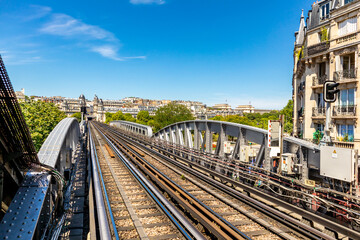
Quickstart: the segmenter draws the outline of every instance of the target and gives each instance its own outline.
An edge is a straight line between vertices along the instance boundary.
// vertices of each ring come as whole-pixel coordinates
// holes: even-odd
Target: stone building
[[[21,91],[17,91],[15,92],[16,98],[17,98],[19,102],[25,102],[26,98],[25,97],[25,89],[23,88],[21,88]]]
[[[360,38],[359,32],[360,0],[322,0],[314,3],[305,20],[304,15],[301,16],[299,30],[295,34],[294,58],[293,85],[294,115],[294,135],[306,139],[313,140],[313,134],[316,130],[323,131],[326,117],[326,105],[323,99],[323,85],[325,81],[331,80],[339,83],[340,91],[336,102],[330,105],[331,116],[330,127],[330,135],[335,146],[360,149],[360,129],[358,125],[359,107],[357,103],[360,99],[358,74]]]
[[[255,112],[255,108],[251,105],[250,104],[248,105],[238,105],[236,108],[236,110],[240,111],[244,113],[253,113]]]

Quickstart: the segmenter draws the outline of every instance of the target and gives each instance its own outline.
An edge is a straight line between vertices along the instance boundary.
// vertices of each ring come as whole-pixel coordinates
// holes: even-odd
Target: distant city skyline
[[[253,3],[234,0],[206,0],[145,0],[107,1],[101,4],[93,2],[77,1],[48,2],[43,0],[31,1],[1,1],[0,30],[3,34],[0,40],[0,51],[15,89],[25,88],[31,95],[77,97],[82,93],[86,96],[100,95],[110,99],[119,99],[129,96],[136,96],[147,99],[159,99],[200,101],[210,106],[219,103],[227,103],[234,107],[251,103],[255,108],[282,109],[291,97],[291,91],[294,33],[298,29],[301,11],[304,6],[311,6],[312,1],[295,1],[287,2],[279,1],[263,2],[254,8]]]
[[[90,101],[96,96],[105,101],[107,100],[114,101],[119,100],[123,100],[127,98],[135,98],[147,100],[168,101],[172,101],[197,102],[204,104],[208,107],[214,107],[215,105],[228,104],[233,109],[237,108],[239,106],[253,106],[251,102],[246,103],[242,104],[232,105],[226,102],[218,102],[210,105],[205,103],[205,102],[193,100],[191,99],[168,99],[162,98],[164,99],[148,98],[143,98],[140,96],[127,96],[120,98],[115,98],[113,99],[100,96],[99,97],[96,93],[92,96],[88,96],[84,95],[86,99]],[[42,95],[28,94],[24,88],[19,89],[21,90],[15,89],[16,93],[21,92],[26,96],[32,97],[30,96],[42,97],[46,98],[59,97],[71,99],[78,99],[82,93],[77,97],[72,97],[57,95],[52,96]],[[280,110],[282,109],[270,108],[265,108],[263,109],[274,110]],[[258,108],[256,109],[260,109],[262,108]]]

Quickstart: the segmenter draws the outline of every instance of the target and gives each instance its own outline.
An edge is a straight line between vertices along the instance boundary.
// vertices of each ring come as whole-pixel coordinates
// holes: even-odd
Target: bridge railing
[[[152,128],[149,126],[144,125],[132,122],[126,121],[111,121],[109,126],[113,126],[119,128],[123,130],[142,135],[150,137],[153,135]]]
[[[262,129],[246,125],[228,122],[207,120],[195,120],[191,121],[179,122],[165,127],[154,134],[154,137],[164,140],[170,143],[175,144],[199,151],[200,150],[209,153],[213,153],[221,157],[225,157],[226,153],[224,147],[225,142],[228,141],[228,136],[230,136],[237,139],[234,148],[227,157],[234,159],[240,159],[241,147],[250,142],[260,145],[255,158],[256,162],[255,163],[256,166],[263,166],[265,169],[270,170],[270,164],[269,149],[267,145],[268,135],[267,130]],[[284,153],[297,153],[299,156],[299,160],[304,166],[306,171],[308,166],[307,161],[318,168],[320,160],[319,147],[312,143],[292,137],[285,137],[283,147]],[[212,148],[212,142],[214,133],[218,135],[215,151]]]
[[[0,224],[0,235],[7,239],[40,239],[52,217],[57,205],[58,200],[62,197],[61,193],[63,185],[62,176],[64,170],[70,167],[72,156],[79,141],[80,131],[78,121],[74,118],[66,118],[61,121],[53,130],[45,141],[38,154],[41,165],[34,165],[26,175],[23,181]],[[57,181],[51,181],[52,176]]]

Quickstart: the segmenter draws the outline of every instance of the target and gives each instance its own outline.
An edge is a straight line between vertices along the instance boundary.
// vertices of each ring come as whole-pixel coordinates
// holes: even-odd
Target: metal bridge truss
[[[47,227],[55,220],[58,207],[62,205],[62,193],[64,181],[62,176],[65,170],[70,168],[72,156],[79,142],[80,133],[79,124],[75,118],[66,118],[59,123],[50,134],[42,146],[38,154],[39,160],[41,164],[33,164],[30,170],[26,175],[21,185],[11,203],[8,210],[0,224],[0,235],[6,239],[40,239],[46,232]],[[61,227],[57,227],[56,232],[60,233]]]
[[[0,219],[6,210],[7,210],[12,198],[23,179],[23,171],[30,166],[31,163],[39,163],[39,161],[27,126],[19,104],[17,101],[16,96],[3,62],[0,55],[0,166],[0,202],[1,204]]]
[[[244,125],[226,122],[200,120],[181,122],[165,127],[159,131],[151,138],[142,134],[130,133],[126,133],[127,136],[132,136],[133,139],[145,145],[158,150],[162,154],[187,164],[204,169],[208,169],[210,175],[215,176],[227,182],[226,178],[231,179],[240,184],[247,186],[246,184],[255,185],[260,188],[269,189],[281,199],[289,201],[292,204],[298,205],[306,209],[310,209],[313,205],[314,199],[322,198],[326,206],[321,206],[324,211],[342,216],[353,221],[358,221],[359,215],[357,210],[359,201],[358,197],[320,186],[314,187],[307,185],[306,180],[313,177],[320,177],[314,170],[319,169],[320,163],[320,148],[316,145],[303,140],[291,137],[284,138],[283,153],[295,153],[298,163],[303,165],[302,173],[298,176],[299,180],[294,179],[293,177],[270,172],[270,150],[267,144],[267,131],[262,129]],[[254,164],[249,163],[239,160],[239,150],[242,145],[247,145],[250,142],[261,144]],[[228,139],[228,135],[237,138],[234,150],[231,154],[226,154],[220,147]],[[352,204],[352,208],[340,207],[345,213],[334,212],[345,199]],[[217,146],[214,152],[212,150],[212,135],[218,134],[218,139]],[[301,199],[300,202],[293,201],[294,195],[297,199]]]
[[[246,125],[228,122],[205,120],[195,120],[176,123],[166,127],[153,134],[150,126],[135,123],[126,121],[111,121],[110,125],[129,132],[149,137],[154,137],[175,145],[188,148],[195,151],[199,151],[222,159],[231,160],[240,160],[240,154],[241,146],[246,146],[250,142],[255,143],[260,145],[256,158],[255,166],[270,170],[271,166],[270,159],[270,150],[267,144],[268,138],[268,133],[266,130]],[[303,181],[308,179],[309,168],[315,169],[319,169],[320,165],[320,150],[318,146],[303,140],[292,137],[284,137],[283,153],[294,153],[297,155],[298,163],[302,165],[302,171],[301,178]],[[224,142],[228,140],[228,135],[237,139],[234,149],[231,154],[226,154],[223,147]],[[212,140],[214,134],[218,134],[218,138],[216,148],[214,152],[212,150]]]
[[[268,134],[266,130],[245,125],[227,122],[204,120],[196,120],[192,121],[180,122],[166,127],[154,134],[154,137],[179,146],[185,147],[197,151],[201,151],[211,155],[224,159],[240,160],[240,154],[241,146],[246,146],[250,142],[255,143],[260,145],[255,161],[255,166],[262,167],[269,171],[271,166],[270,159],[270,150],[267,143],[268,139]],[[285,137],[284,142],[283,153],[297,153],[299,164],[303,165],[303,170],[302,179],[308,179],[308,167],[319,167],[320,157],[318,146],[303,140],[290,137]],[[224,149],[224,142],[228,140],[228,135],[237,139],[234,149],[231,154],[225,154]],[[218,138],[215,151],[212,151],[212,140],[214,134],[218,134]]]
[[[136,123],[125,121],[111,121],[109,126],[113,126],[118,128],[138,134],[144,135],[150,137],[153,135],[152,130],[153,129],[149,126],[144,125]]]

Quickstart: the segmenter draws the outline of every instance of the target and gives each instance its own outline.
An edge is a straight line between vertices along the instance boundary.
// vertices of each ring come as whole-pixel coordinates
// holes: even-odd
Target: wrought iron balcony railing
[[[299,111],[298,109],[298,115],[299,119],[301,116],[302,118],[304,114],[303,110],[303,107],[301,107]]]
[[[327,82],[328,76],[326,74],[321,76],[317,75],[316,77],[313,77],[313,86],[320,85],[324,84],[325,82],[326,80]]]
[[[356,116],[356,105],[338,105],[333,107],[333,116]]]
[[[315,117],[325,116],[326,114],[326,108],[324,107],[313,107],[312,112],[312,116]]]
[[[308,56],[323,52],[329,49],[330,45],[328,41],[324,41],[326,42],[322,42],[318,44],[310,46],[307,49],[307,54]]]
[[[302,92],[301,91],[305,90],[305,82],[301,82],[298,87],[298,92]]]
[[[338,71],[334,72],[334,80],[337,81],[341,81],[345,79],[356,79],[357,75],[357,69],[348,69],[350,70],[346,70]]]

